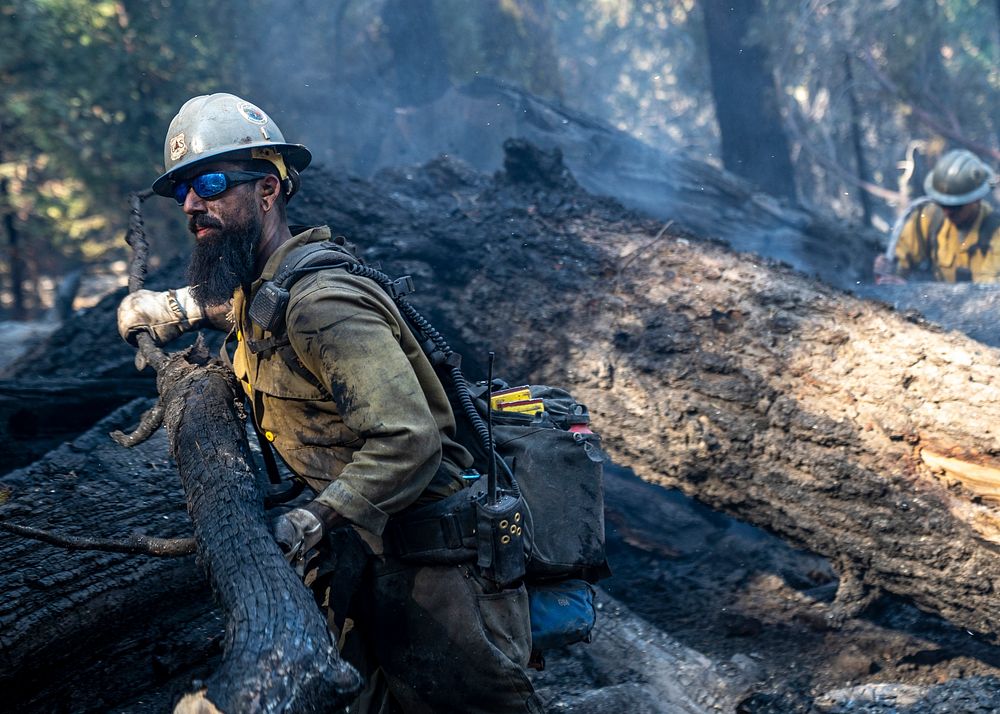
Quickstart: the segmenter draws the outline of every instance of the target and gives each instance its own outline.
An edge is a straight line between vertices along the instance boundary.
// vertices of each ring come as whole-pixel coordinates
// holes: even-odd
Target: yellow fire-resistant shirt
[[[239,289],[234,297],[234,315],[238,341],[232,361],[235,374],[250,397],[257,424],[289,467],[319,493],[318,500],[365,530],[380,536],[389,516],[414,503],[442,497],[460,489],[459,469],[471,465],[471,455],[454,440],[455,420],[444,388],[391,298],[375,282],[338,268],[309,273],[293,285],[286,313],[288,345],[254,354],[255,342],[271,336],[248,319],[249,301]],[[298,246],[331,238],[328,227],[301,232],[269,258],[259,280],[251,287],[251,299],[264,281],[272,277],[290,251]]]
[[[904,226],[895,249],[895,255],[899,272],[905,276],[926,266],[937,281],[953,282],[969,280],[984,283],[1000,281],[1000,226],[993,230],[991,236],[980,241],[980,229],[984,220],[993,210],[985,203],[981,201],[979,214],[967,230],[961,230],[944,215],[940,207],[930,203],[910,216]],[[930,235],[934,223],[941,225],[936,237]]]

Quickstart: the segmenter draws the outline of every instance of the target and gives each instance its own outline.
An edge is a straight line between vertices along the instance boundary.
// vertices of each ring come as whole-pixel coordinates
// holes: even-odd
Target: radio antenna
[[[487,465],[488,503],[497,503],[497,487],[496,454],[493,436],[493,422],[492,391],[494,371],[495,353],[491,350],[488,354],[488,378],[486,395],[487,413],[487,423],[489,450],[487,457]]]

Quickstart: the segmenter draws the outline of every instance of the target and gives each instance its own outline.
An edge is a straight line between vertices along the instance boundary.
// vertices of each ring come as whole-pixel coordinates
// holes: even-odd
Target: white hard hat
[[[286,143],[280,130],[271,118],[254,104],[228,93],[195,96],[185,103],[170,123],[164,145],[164,163],[166,170],[152,185],[152,191],[163,196],[170,196],[174,177],[200,164],[222,159],[244,160],[259,159],[267,160],[276,166],[283,181],[291,176],[293,184],[297,184],[296,174],[309,166],[312,156],[304,145]]]

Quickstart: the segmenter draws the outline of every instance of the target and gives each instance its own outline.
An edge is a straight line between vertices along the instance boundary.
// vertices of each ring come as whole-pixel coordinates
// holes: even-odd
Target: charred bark
[[[841,612],[850,613],[876,589],[896,593],[963,626],[995,638],[1000,574],[995,478],[1000,464],[1000,439],[991,426],[999,415],[1000,354],[969,339],[818,283],[779,264],[735,253],[581,192],[557,160],[523,143],[508,144],[508,171],[491,180],[444,159],[416,171],[384,172],[375,186],[328,176],[318,169],[290,209],[295,223],[329,223],[365,248],[365,256],[393,274],[413,273],[419,289],[412,299],[472,364],[491,347],[499,354],[499,373],[511,380],[566,385],[590,407],[609,454],[649,481],[678,487],[705,503],[775,532],[794,544],[830,557],[842,570]],[[45,496],[22,487],[11,490],[10,504]],[[61,483],[71,478],[50,468],[32,481]],[[33,593],[15,594],[13,621],[25,615],[20,599]],[[105,317],[108,340],[116,340],[112,311]],[[16,665],[26,657],[15,648],[3,654]],[[24,545],[2,535],[3,553]],[[127,589],[130,582],[114,572],[107,578]],[[98,522],[117,523],[115,512],[104,512]],[[54,593],[70,592],[70,585],[54,584]],[[225,414],[217,400],[207,413]]]
[[[115,409],[137,398],[155,395],[155,386],[150,379],[141,377],[133,371],[133,376],[122,378],[79,379],[75,378],[0,380],[0,463],[4,472],[29,464],[86,429]]]
[[[109,711],[138,695],[159,691],[156,703],[147,710],[164,711],[197,679],[207,678],[218,658],[224,628],[204,577],[193,558],[167,559],[61,549],[4,532],[0,534],[0,557],[4,564],[0,577],[0,688],[4,711]],[[107,438],[107,431],[131,424],[150,402],[141,399],[115,411],[87,433],[62,446],[28,468],[5,475],[0,483],[2,518],[72,536],[121,538],[137,532],[166,537],[190,535],[191,525],[184,509],[184,497],[163,431],[133,450],[124,450]]]
[[[205,700],[222,712],[310,712],[334,709],[351,701],[362,685],[358,673],[342,660],[311,594],[285,560],[266,526],[262,497],[241,419],[236,412],[237,398],[231,372],[220,366],[194,367],[175,358],[160,374],[164,421],[183,486],[201,557],[227,621],[223,660],[201,691],[182,700],[177,712],[197,712]]]

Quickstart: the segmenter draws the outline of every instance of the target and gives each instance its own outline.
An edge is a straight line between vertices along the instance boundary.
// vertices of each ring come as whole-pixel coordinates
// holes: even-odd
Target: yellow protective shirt
[[[895,255],[899,272],[905,277],[926,266],[936,280],[951,282],[969,280],[982,283],[1000,282],[1000,226],[981,244],[980,229],[985,218],[993,211],[985,202],[981,202],[979,214],[968,229],[963,230],[950,221],[937,204],[928,204],[910,216],[902,229],[895,251]],[[935,222],[940,225],[936,237],[929,235]]]
[[[318,500],[363,529],[380,536],[389,516],[412,504],[446,496],[461,487],[459,469],[471,465],[471,455],[454,440],[455,419],[444,388],[391,298],[373,281],[337,268],[308,273],[293,285],[286,315],[288,345],[255,353],[256,341],[271,337],[248,319],[248,298],[238,289],[233,303],[237,342],[232,360],[234,371],[250,398],[258,426],[290,468],[318,492]],[[251,298],[263,281],[271,278],[291,250],[306,243],[330,239],[330,229],[322,227],[301,232],[269,258],[260,278],[251,288]]]

